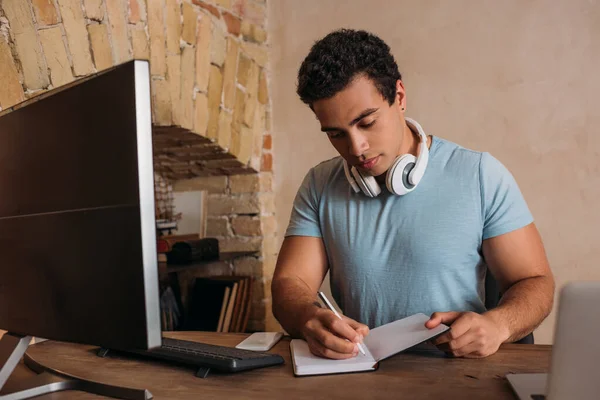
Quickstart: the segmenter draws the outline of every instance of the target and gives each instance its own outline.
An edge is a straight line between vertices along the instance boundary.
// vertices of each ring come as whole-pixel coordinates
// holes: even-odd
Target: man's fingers
[[[435,345],[439,348],[438,349],[452,356],[457,357],[461,357],[472,352],[477,350],[478,343],[477,343],[475,335],[467,334],[460,337],[458,341],[453,340]]]
[[[464,335],[470,330],[473,323],[473,318],[468,314],[463,314],[453,322],[450,327],[450,331],[448,333],[452,340],[455,340]]]
[[[461,313],[452,311],[453,312],[434,312],[431,316],[429,320],[425,324],[425,326],[430,329],[434,328],[442,323],[447,324],[447,325],[452,323],[459,317]]]
[[[486,332],[485,328],[480,324],[477,323],[477,318],[474,318],[470,313],[466,313],[459,317],[452,326],[453,331],[445,334],[443,339],[435,343],[439,349],[455,357],[476,358],[480,358],[485,357],[497,351],[498,347]]]
[[[369,330],[368,326],[358,322],[350,318],[343,316],[343,320],[353,329],[360,335],[364,338],[365,337],[369,334]]]
[[[472,319],[468,314],[463,314],[456,318],[450,326],[450,331],[444,333],[437,338],[433,340],[433,343],[437,345],[450,342],[459,338],[467,333],[471,327]]]
[[[471,331],[467,331],[466,333],[460,336],[455,339],[450,340],[447,344],[449,350],[456,356],[462,356],[474,350],[468,348],[477,340],[476,335]]]
[[[471,354],[475,355],[480,348],[480,344],[477,341],[473,340],[460,347],[452,348],[451,347],[450,352],[456,357],[466,357]],[[475,339],[472,337],[470,337],[470,339]]]
[[[351,354],[357,349],[356,344],[349,341],[344,338],[338,336],[333,332],[332,332],[325,327],[317,331],[312,335],[317,341],[325,347],[335,352],[340,353]]]
[[[312,337],[307,337],[306,339],[310,349],[312,353],[318,356],[326,358],[335,359],[347,359],[353,357],[357,355],[356,351],[348,353],[346,352],[339,352],[327,347],[322,343],[318,340]],[[345,342],[350,345],[353,346],[350,342]]]
[[[325,327],[335,335],[348,340],[354,343],[358,343],[362,341],[358,332],[346,321],[349,319],[338,319],[333,312],[329,312],[327,318],[322,322]]]
[[[443,334],[434,339],[431,340],[431,344],[432,343],[437,346],[450,342],[452,339],[449,332],[447,332]]]
[[[324,310],[315,317],[306,323],[303,330],[303,335],[311,348],[311,352],[323,357],[338,359],[348,358],[357,353],[359,350],[356,344],[362,341],[361,335],[352,327],[346,321],[339,318],[332,312],[328,310]]]

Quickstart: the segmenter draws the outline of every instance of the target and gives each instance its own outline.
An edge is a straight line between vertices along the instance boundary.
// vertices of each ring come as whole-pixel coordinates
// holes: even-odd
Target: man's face
[[[319,100],[313,103],[313,109],[320,122],[322,131],[326,132],[331,143],[350,166],[355,166],[362,171],[377,176],[386,172],[400,152],[405,124],[402,110],[405,101],[404,90],[401,80],[397,82],[396,98],[391,107],[368,77],[360,76],[351,83],[344,89],[331,98]]]

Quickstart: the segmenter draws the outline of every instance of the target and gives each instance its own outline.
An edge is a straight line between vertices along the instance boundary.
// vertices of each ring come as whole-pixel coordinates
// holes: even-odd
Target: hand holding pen
[[[333,306],[323,291],[318,293],[320,299],[325,305],[328,309],[334,313],[336,317],[343,321],[344,320],[342,317]],[[357,346],[359,351],[364,355],[366,355],[365,351],[361,343],[356,343],[356,347]],[[365,327],[366,328],[364,325],[361,327],[359,323],[359,328]],[[367,330],[368,332],[368,327]]]

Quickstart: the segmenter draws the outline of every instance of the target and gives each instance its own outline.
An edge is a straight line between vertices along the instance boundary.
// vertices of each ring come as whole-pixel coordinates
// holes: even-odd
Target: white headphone
[[[415,121],[409,118],[404,118],[409,128],[414,128],[419,135],[420,139],[419,153],[417,158],[411,154],[405,154],[397,157],[392,165],[387,172],[386,177],[386,187],[392,193],[398,195],[404,195],[414,190],[423,177],[428,162],[429,152],[427,145],[427,138],[421,126]],[[373,176],[363,173],[353,166],[350,170],[345,159],[343,163],[345,175],[353,190],[357,193],[362,190],[364,194],[370,197],[377,197],[381,192],[381,188]]]

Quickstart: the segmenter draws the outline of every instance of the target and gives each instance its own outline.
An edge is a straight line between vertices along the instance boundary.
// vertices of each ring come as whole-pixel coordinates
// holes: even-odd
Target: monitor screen
[[[146,349],[160,346],[161,340],[157,263],[149,67],[148,62],[134,60],[74,83],[68,87],[56,89],[0,114],[0,328],[12,333],[119,349],[137,348]]]

